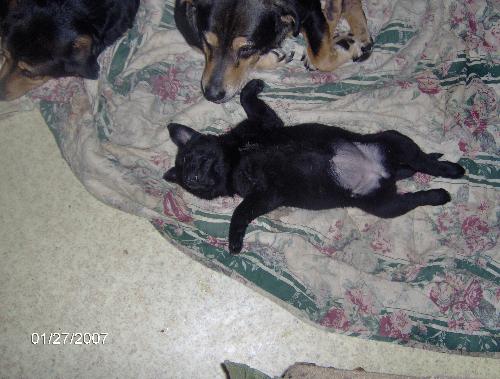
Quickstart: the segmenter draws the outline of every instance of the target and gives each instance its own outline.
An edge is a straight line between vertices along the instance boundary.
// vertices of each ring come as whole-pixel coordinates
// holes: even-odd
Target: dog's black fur
[[[417,171],[436,176],[455,178],[463,176],[464,170],[459,164],[438,160],[442,154],[426,154],[409,138],[393,130],[365,135],[350,132],[339,128],[317,124],[302,124],[286,127],[273,110],[257,97],[264,85],[262,81],[253,80],[246,85],[241,94],[241,103],[249,118],[222,136],[204,135],[180,124],[170,124],[168,128],[173,141],[179,148],[174,167],[163,176],[165,180],[177,183],[189,192],[203,199],[211,199],[221,196],[239,195],[244,198],[232,216],[229,234],[229,251],[234,254],[241,252],[246,227],[256,218],[282,206],[316,210],[340,207],[356,207],[380,217],[389,218],[400,216],[419,206],[444,204],[451,200],[449,193],[442,188],[412,193],[397,194],[395,181],[412,176]],[[368,188],[353,189],[345,185],[357,171],[366,172],[360,183],[369,183]],[[350,166],[353,160],[358,160],[357,166]],[[375,162],[368,160],[375,157],[381,158]]]
[[[203,94],[208,100],[218,103],[228,101],[245,83],[246,77],[253,68],[272,68],[292,58],[277,50],[288,35],[296,36],[301,32],[305,35],[307,45],[308,62],[323,71],[330,71],[348,60],[362,61],[368,58],[373,44],[366,27],[356,27],[353,33],[363,33],[358,42],[355,34],[339,38],[332,43],[334,24],[330,25],[322,10],[320,0],[176,0],[175,9],[175,19],[177,27],[188,43],[204,53],[206,62],[201,84]],[[359,0],[356,0],[358,5],[356,9],[360,25],[366,26],[366,19],[360,5]],[[344,12],[351,12],[353,8],[338,6],[335,12],[339,17]],[[337,53],[333,45],[336,44],[349,53]],[[342,0],[349,3],[354,0]]]
[[[2,68],[0,79],[0,98],[9,100],[23,94],[48,79],[69,76],[79,76],[90,79],[97,79],[99,71],[97,57],[105,48],[115,42],[132,25],[139,6],[139,0],[3,0],[0,9],[0,34],[2,38],[3,50],[7,60]]]

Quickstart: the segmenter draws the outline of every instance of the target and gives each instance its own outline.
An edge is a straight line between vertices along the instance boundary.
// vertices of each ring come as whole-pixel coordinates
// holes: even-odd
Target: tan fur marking
[[[370,40],[370,34],[368,29],[366,17],[362,7],[361,0],[344,0],[344,4],[343,15],[346,19],[350,27],[351,31],[356,39],[363,43],[368,43]]]
[[[285,61],[278,62],[278,56],[271,52],[269,53],[259,57],[259,59],[255,66],[255,68],[259,69],[260,70],[267,70],[274,69],[278,67],[283,66]]]
[[[80,35],[75,39],[73,43],[73,47],[78,50],[88,52],[91,50],[92,43],[92,39],[90,36],[86,35]]]
[[[319,52],[315,56],[311,49],[310,45],[308,41],[307,34],[303,32],[307,43],[307,51],[308,57],[310,61],[318,70],[323,71],[334,71],[336,68],[345,63],[349,60],[349,57],[341,57],[338,52],[338,51],[333,48],[333,44],[332,39],[330,33],[326,32],[321,44]]]
[[[240,60],[238,65],[234,65],[228,68],[224,76],[224,87],[226,90],[236,90],[240,88],[243,82],[247,77],[250,71],[255,65],[259,59],[259,55],[254,55],[246,59],[240,59]]]
[[[248,45],[248,39],[244,37],[237,37],[233,39],[232,45],[232,49],[235,51],[237,51],[244,46]]]
[[[212,47],[218,47],[219,45],[219,40],[216,34],[212,32],[206,32],[204,35],[205,38],[207,43]]]
[[[343,0],[327,0],[325,3],[324,13],[330,29],[330,32],[334,32],[337,26],[339,21],[342,14],[342,4]]]
[[[41,85],[51,78],[46,77],[42,77],[34,79],[24,76],[21,71],[22,69],[6,56],[5,61],[0,71],[0,94],[0,99],[8,101],[13,100],[22,96],[31,90]],[[22,67],[24,62],[19,62]]]

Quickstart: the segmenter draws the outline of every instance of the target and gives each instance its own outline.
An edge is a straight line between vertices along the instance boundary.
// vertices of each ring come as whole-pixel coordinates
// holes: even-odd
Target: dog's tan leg
[[[353,60],[360,61],[367,59],[371,53],[371,50],[373,46],[373,41],[370,35],[367,23],[367,20],[362,7],[361,0],[343,0],[343,6],[342,15],[347,21],[350,27],[354,39],[360,43],[362,54]]]
[[[342,6],[343,0],[326,0],[325,4],[324,13],[329,27],[330,35],[334,34],[338,24],[341,16],[343,12],[343,8]]]
[[[371,41],[371,39],[367,24],[367,20],[362,7],[361,0],[344,0],[343,15],[349,24],[352,33],[356,39],[363,43],[367,43]]]
[[[362,9],[360,0],[326,0],[324,9],[320,11],[321,15],[313,14],[314,24],[314,28],[304,24],[302,32],[305,37],[307,44],[307,58],[304,65],[308,68],[313,68],[323,71],[332,71],[344,64],[350,61],[361,61],[367,58],[370,54],[372,43],[368,30],[364,13]],[[339,35],[335,34],[338,23],[341,16],[349,17],[348,21],[352,29],[353,33]],[[361,19],[357,20],[355,15],[359,15]]]

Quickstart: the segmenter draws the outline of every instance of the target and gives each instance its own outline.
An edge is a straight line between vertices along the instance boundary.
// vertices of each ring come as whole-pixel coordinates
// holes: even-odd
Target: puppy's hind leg
[[[449,193],[443,189],[432,189],[434,190],[420,191],[412,193],[398,194],[394,194],[394,196],[387,198],[380,202],[374,202],[367,206],[361,208],[367,212],[382,218],[392,218],[400,216],[418,207],[427,205],[436,206],[445,204],[451,200]]]
[[[241,90],[240,101],[250,121],[256,121],[263,124],[264,128],[280,127],[284,126],[283,122],[274,111],[263,101],[256,96],[261,93],[265,85],[263,80],[253,79]]]
[[[393,157],[401,164],[406,165],[415,170],[429,175],[456,179],[462,177],[465,173],[464,168],[458,164],[446,161],[440,161],[438,160],[442,155],[438,153],[425,154],[420,148],[412,139],[394,130],[389,130],[376,135],[388,146]]]

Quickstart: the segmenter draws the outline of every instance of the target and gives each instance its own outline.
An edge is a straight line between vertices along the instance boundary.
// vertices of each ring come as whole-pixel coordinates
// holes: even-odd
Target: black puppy
[[[271,69],[291,60],[293,56],[287,56],[279,50],[284,39],[290,35],[296,36],[301,32],[305,38],[307,46],[306,66],[325,71],[332,71],[349,60],[361,61],[369,57],[373,43],[368,30],[365,14],[361,5],[361,0],[326,0],[323,13],[320,0],[175,0],[175,20],[178,28],[188,43],[202,51],[205,57],[205,67],[202,78],[201,85],[204,96],[209,100],[217,103],[228,102],[245,83],[247,77],[253,69]],[[351,34],[333,36],[340,17],[345,17],[350,26]]]
[[[139,6],[139,0],[1,0],[0,9],[0,33],[5,61],[0,72],[0,100],[13,100],[50,79],[68,76],[79,76],[90,79],[97,79],[99,71],[97,57],[105,48],[113,43],[132,25]]]
[[[189,192],[203,199],[211,199],[221,196],[240,195],[243,199],[232,216],[229,234],[229,248],[231,253],[235,254],[241,251],[246,228],[252,220],[281,206],[285,206],[316,210],[340,207],[356,207],[380,217],[389,218],[400,216],[419,206],[444,204],[451,200],[449,193],[442,188],[412,193],[397,194],[395,181],[412,176],[417,171],[448,178],[459,178],[466,172],[459,164],[439,160],[441,153],[426,154],[409,138],[393,130],[365,135],[354,133],[335,127],[318,124],[303,124],[285,127],[274,111],[256,96],[264,86],[263,81],[251,80],[241,92],[241,103],[249,118],[226,134],[219,136],[201,134],[190,128],[179,124],[172,124],[168,126],[172,140],[179,148],[174,167],[163,176],[165,180],[177,183]]]

